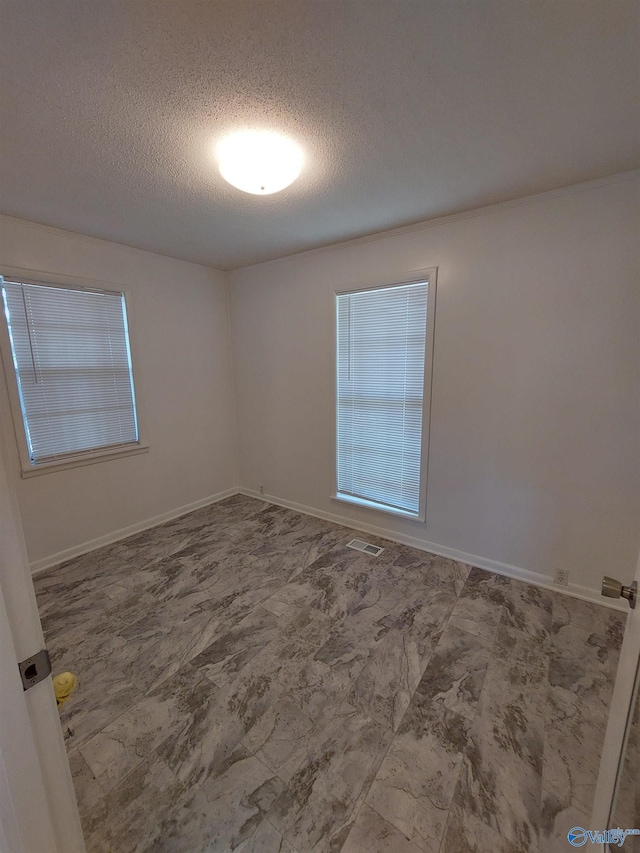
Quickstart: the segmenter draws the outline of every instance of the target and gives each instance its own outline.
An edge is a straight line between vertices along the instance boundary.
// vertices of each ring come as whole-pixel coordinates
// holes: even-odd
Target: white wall
[[[569,569],[575,592],[597,591],[603,572],[631,580],[640,542],[640,344],[639,180],[635,173],[422,226],[238,270],[229,275],[241,486],[254,491],[263,483],[267,496],[356,522],[478,557],[480,564],[503,563],[545,582],[560,567]],[[439,268],[426,523],[409,521],[332,501],[334,413],[333,290],[433,265]]]
[[[86,277],[116,284],[129,293],[128,306],[137,395],[142,405],[144,436],[151,450],[147,453],[21,480],[17,449],[11,440],[12,462],[30,561],[39,566],[53,556],[237,487],[237,459],[225,273],[170,258],[5,217],[0,217],[0,274],[4,265],[76,277]],[[6,389],[0,379],[0,402],[8,434],[14,436],[12,423],[7,417]]]

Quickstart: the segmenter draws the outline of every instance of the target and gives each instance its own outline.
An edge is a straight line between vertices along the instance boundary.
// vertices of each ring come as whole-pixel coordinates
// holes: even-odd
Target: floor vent
[[[378,556],[385,549],[357,539],[353,539],[345,546],[374,556]]]

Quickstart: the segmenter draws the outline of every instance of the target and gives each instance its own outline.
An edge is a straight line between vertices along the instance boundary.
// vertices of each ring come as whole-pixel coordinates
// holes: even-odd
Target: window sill
[[[329,497],[333,501],[349,504],[349,505],[373,510],[398,517],[405,518],[414,521],[425,522],[425,513],[414,514],[407,511],[386,506],[365,499],[344,495],[334,494]]]
[[[63,460],[22,467],[21,476],[25,479],[45,474],[52,473],[74,468],[145,453],[149,451],[149,445],[138,444],[134,446],[97,451],[80,455]]]

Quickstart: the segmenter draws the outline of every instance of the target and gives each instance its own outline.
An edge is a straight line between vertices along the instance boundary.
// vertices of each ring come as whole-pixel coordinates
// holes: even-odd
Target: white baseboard
[[[355,521],[347,517],[320,510],[270,495],[262,495],[250,489],[240,488],[239,493],[325,520],[350,528],[409,546],[534,585],[576,598],[588,601],[626,613],[628,608],[610,599],[602,598],[599,590],[577,584],[571,583],[566,587],[555,584],[551,576],[507,564],[400,533],[378,526]]]
[[[187,514],[203,507],[220,501],[238,493],[238,489],[234,487],[183,506],[110,533],[98,538],[85,542],[73,547],[38,560],[30,564],[31,574],[35,576],[45,570],[68,560],[90,552],[171,520]]]
[[[626,607],[612,600],[602,598],[598,589],[571,583],[566,587],[555,584],[551,576],[510,565],[400,533],[375,525],[355,521],[345,516],[323,511],[291,501],[243,488],[232,488],[113,532],[33,562],[30,567],[34,576],[60,563],[118,541],[236,494],[241,494],[335,523],[345,527],[367,533],[512,578],[537,586],[627,613]]]

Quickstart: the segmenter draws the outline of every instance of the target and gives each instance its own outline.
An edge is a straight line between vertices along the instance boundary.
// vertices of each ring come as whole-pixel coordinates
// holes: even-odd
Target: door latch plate
[[[52,670],[49,654],[47,649],[42,649],[34,655],[18,663],[24,691],[42,681],[50,675]]]

